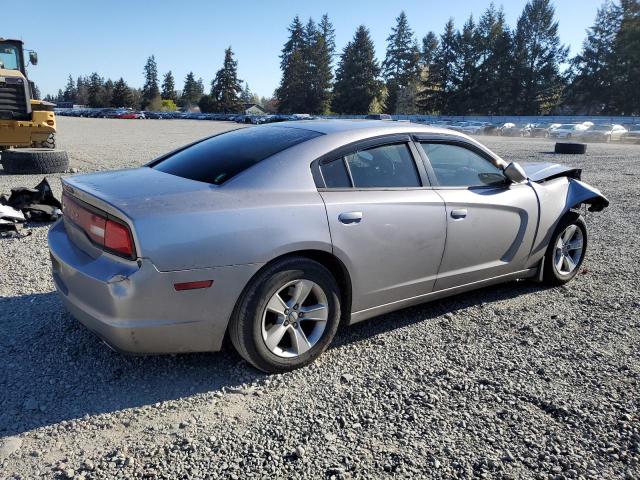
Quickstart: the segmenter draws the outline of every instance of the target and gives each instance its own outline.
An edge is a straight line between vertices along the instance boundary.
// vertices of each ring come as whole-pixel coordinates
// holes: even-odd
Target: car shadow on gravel
[[[529,281],[511,282],[487,287],[435,301],[410,307],[387,314],[344,328],[332,344],[333,348],[379,336],[384,333],[425,321],[429,321],[448,314],[454,314],[458,311],[477,306],[490,307],[492,303],[517,297],[527,294],[538,292],[549,287]]]
[[[112,351],[66,312],[55,292],[0,298],[0,362],[0,436],[13,435],[59,422],[149,405],[199,394],[213,394],[268,377],[249,366],[229,347],[217,353],[147,356],[130,356]],[[521,282],[492,287],[391,313],[341,330],[332,344],[334,348],[368,339],[383,333],[419,322],[432,320],[442,315],[463,309],[538,291],[542,287],[531,283]]]
[[[66,312],[55,292],[0,298],[0,436],[13,435],[37,428],[90,415],[115,412],[204,393],[213,394],[224,389],[239,388],[245,383],[267,377],[249,366],[230,348],[218,353],[151,356],[130,356],[112,351]]]

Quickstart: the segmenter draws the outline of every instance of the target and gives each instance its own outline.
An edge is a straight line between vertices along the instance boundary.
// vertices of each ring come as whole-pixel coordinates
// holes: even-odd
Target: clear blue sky
[[[24,39],[27,48],[38,51],[40,64],[30,69],[31,78],[38,84],[43,95],[56,93],[58,88],[63,88],[69,73],[75,77],[96,71],[102,76],[116,79],[122,76],[132,86],[140,87],[143,83],[142,70],[147,56],[155,54],[160,75],[171,68],[176,78],[177,88],[181,90],[185,76],[190,70],[204,79],[207,90],[217,69],[221,67],[225,47],[231,45],[239,63],[239,75],[259,95],[270,96],[279,83],[280,75],[278,55],[287,37],[287,27],[296,13],[305,20],[309,17],[319,20],[322,14],[328,13],[335,27],[338,52],[351,39],[358,25],[363,24],[370,29],[379,60],[384,57],[386,39],[400,10],[406,10],[411,26],[420,40],[429,30],[441,33],[448,18],[452,16],[459,27],[471,13],[477,19],[491,0],[369,0],[361,1],[339,0],[281,0],[205,1],[133,0],[83,1],[3,0],[2,17],[25,20],[21,25],[19,21],[3,22],[1,36]],[[571,47],[571,55],[579,50],[587,28],[591,26],[602,0],[555,0],[561,40]],[[526,0],[496,0],[496,5],[503,5],[508,23],[514,26]]]

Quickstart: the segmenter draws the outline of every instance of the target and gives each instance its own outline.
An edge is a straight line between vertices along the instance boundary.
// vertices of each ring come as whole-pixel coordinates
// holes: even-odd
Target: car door
[[[444,248],[446,232],[445,203],[436,192],[428,188],[426,172],[416,147],[406,135],[400,136],[394,135],[348,146],[320,160],[317,165],[322,183],[319,191],[325,203],[332,242],[336,256],[341,259],[350,272],[352,287],[352,312],[366,315],[366,310],[432,292]]]
[[[426,167],[435,189],[445,202],[447,227],[446,245],[434,290],[442,290],[508,274],[525,269],[534,238],[538,217],[538,203],[534,190],[527,184],[509,184],[501,170],[486,152],[469,143],[444,141],[420,140],[419,145],[426,162]]]

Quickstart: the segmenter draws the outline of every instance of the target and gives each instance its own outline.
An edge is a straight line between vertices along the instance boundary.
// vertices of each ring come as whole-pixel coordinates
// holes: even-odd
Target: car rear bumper
[[[64,304],[72,315],[116,350],[132,353],[172,353],[219,350],[236,301],[244,287],[261,265],[248,265],[160,272],[149,259],[141,259],[137,262],[125,261],[106,253],[93,256],[77,246],[67,234],[65,222],[59,220],[50,230],[48,238],[52,264],[52,272],[56,288]],[[175,291],[174,283],[214,280],[212,287],[194,290]]]

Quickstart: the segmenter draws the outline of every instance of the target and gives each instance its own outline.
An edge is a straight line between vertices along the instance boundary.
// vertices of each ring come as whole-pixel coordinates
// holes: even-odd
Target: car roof
[[[422,132],[429,133],[443,133],[452,134],[451,130],[415,123],[405,122],[358,119],[315,119],[313,120],[285,121],[273,125],[275,126],[304,129],[328,135],[332,134],[352,132],[356,131],[364,136],[371,132],[374,135],[378,135],[380,130],[384,130],[391,134],[396,133]]]

